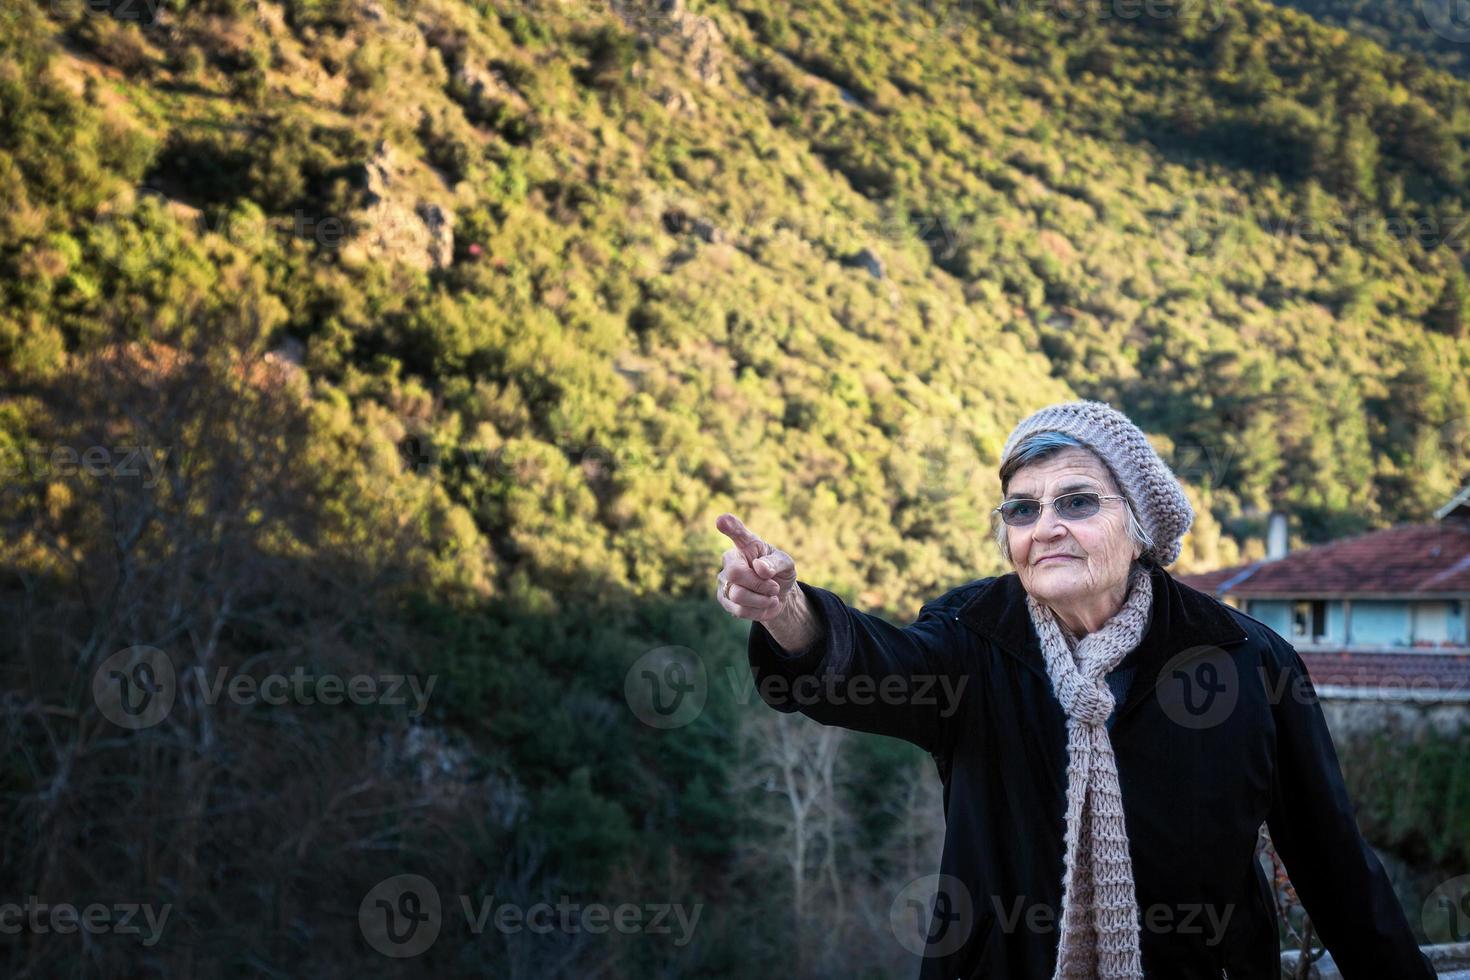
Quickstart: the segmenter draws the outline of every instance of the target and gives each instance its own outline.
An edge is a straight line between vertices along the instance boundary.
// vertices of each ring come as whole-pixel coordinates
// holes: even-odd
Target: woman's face
[[[1086,449],[1071,447],[1020,469],[1012,476],[1006,495],[1048,500],[1038,521],[1027,527],[1006,527],[1012,562],[1026,591],[1047,605],[1063,604],[1101,595],[1122,586],[1140,549],[1127,533],[1127,503],[1122,499],[1102,500],[1100,512],[1088,518],[1069,522],[1059,519],[1050,501],[1059,494],[1074,490],[1091,490],[1104,494],[1120,493],[1100,459]]]

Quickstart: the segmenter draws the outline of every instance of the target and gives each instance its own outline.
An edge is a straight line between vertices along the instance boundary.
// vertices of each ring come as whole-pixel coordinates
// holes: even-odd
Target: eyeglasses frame
[[[1088,490],[1074,490],[1054,497],[1049,500],[1043,500],[1036,498],[1011,498],[992,510],[1002,522],[1011,527],[1031,527],[1040,522],[1042,516],[1047,506],[1054,504],[1056,500],[1078,494],[1095,494],[1099,500],[1099,511],[1077,520],[1087,520],[1101,512],[1101,501],[1111,499],[1127,500],[1125,496],[1117,494],[1103,494]],[[1011,524],[1005,521],[1002,509],[1004,503],[1027,501],[1036,502],[1040,507],[1036,520],[1025,524]],[[1062,516],[1059,520],[1070,521],[1071,519]]]

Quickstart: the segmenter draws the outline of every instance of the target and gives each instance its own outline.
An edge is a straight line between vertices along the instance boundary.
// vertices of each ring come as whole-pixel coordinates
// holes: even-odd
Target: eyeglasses
[[[1057,496],[1050,502],[1027,498],[1016,498],[1008,500],[995,509],[1007,525],[1018,527],[1030,526],[1038,521],[1045,506],[1049,503],[1054,507],[1059,518],[1063,520],[1082,520],[1096,515],[1101,510],[1101,501],[1112,499],[1126,499],[1120,495],[1106,495],[1091,491],[1076,491]]]

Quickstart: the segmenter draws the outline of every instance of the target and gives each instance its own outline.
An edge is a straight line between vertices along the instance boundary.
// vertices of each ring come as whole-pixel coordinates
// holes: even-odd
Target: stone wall
[[[1318,689],[1319,698],[1335,743],[1350,737],[1388,729],[1412,736],[1429,729],[1438,734],[1451,735],[1462,729],[1470,729],[1470,704],[1463,701],[1429,700],[1415,700],[1400,692],[1388,692],[1376,697],[1338,694]]]

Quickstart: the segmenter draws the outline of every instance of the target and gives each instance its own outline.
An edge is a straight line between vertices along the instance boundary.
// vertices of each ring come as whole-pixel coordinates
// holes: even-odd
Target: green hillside
[[[1269,3],[1164,6],[1169,16],[1081,17],[1063,4],[653,3],[60,0],[0,7],[1,460],[0,608],[16,626],[1,646],[15,703],[0,788],[17,809],[4,850],[11,879],[174,898],[185,938],[151,953],[159,970],[330,976],[366,948],[350,938],[359,897],[382,876],[428,866],[447,889],[695,896],[710,906],[698,944],[620,946],[615,975],[860,974],[848,958],[883,927],[894,883],[931,870],[933,787],[915,782],[905,811],[880,789],[927,763],[887,743],[851,738],[823,798],[844,820],[812,853],[810,902],[790,922],[812,958],[790,965],[781,935],[751,948],[763,896],[787,895],[790,865],[761,829],[786,804],[761,795],[774,762],[750,750],[779,723],[739,688],[745,630],[710,601],[723,541],[713,517],[727,510],[796,557],[802,577],[905,622],[927,597],[1003,567],[989,537],[998,454],[1009,429],[1032,408],[1074,396],[1110,399],[1151,431],[1200,513],[1176,570],[1208,569],[1260,554],[1266,510],[1289,509],[1304,541],[1427,516],[1470,476],[1470,290],[1465,271],[1470,84]],[[166,648],[181,666],[272,664],[412,670],[441,678],[424,727],[403,712],[214,711],[187,701],[169,725],[109,741],[86,692],[97,663],[135,643]],[[621,698],[628,665],[665,644],[693,649],[710,676],[710,707],[675,739],[632,721]],[[425,970],[545,976],[490,939],[416,959]],[[164,477],[94,472],[66,455],[141,445]],[[178,811],[178,822],[129,824],[125,846],[95,837],[97,819]],[[591,954],[575,944],[543,954],[574,971]],[[840,880],[866,883],[837,904],[816,898]]]
[[[1367,44],[1262,6],[1131,22],[970,11],[912,21],[837,5],[781,14],[755,5],[666,14],[621,7],[628,25],[584,7],[486,10],[430,2],[403,9],[343,2],[329,5],[189,6],[148,25],[73,12],[56,20],[11,13],[6,164],[18,195],[4,237],[14,277],[2,336],[14,367],[36,376],[114,333],[172,343],[206,327],[177,287],[218,288],[216,253],[251,267],[261,305],[248,339],[265,346],[300,340],[312,381],[424,424],[447,449],[547,453],[557,520],[506,520],[507,492],[476,473],[444,473],[442,482],[481,587],[515,573],[552,592],[593,572],[645,592],[681,591],[700,581],[711,515],[740,496],[739,472],[757,525],[792,542],[824,577],[873,584],[872,602],[910,608],[935,587],[996,560],[943,530],[983,526],[999,442],[1025,408],[1067,394],[1113,399],[1155,431],[1225,532],[1202,520],[1182,569],[1236,558],[1235,541],[1260,530],[1241,515],[1274,504],[1299,512],[1307,539],[1425,514],[1466,473],[1463,264],[1464,85],[1416,70]],[[626,567],[651,542],[659,567]],[[845,550],[828,545],[837,526],[852,529]]]
[[[1422,0],[1413,4],[1396,3],[1391,0],[1279,0],[1281,5],[1301,11],[1324,23],[1345,28],[1391,50],[1422,59],[1422,63],[1465,77],[1470,71],[1470,53],[1466,49],[1466,42],[1470,40],[1470,24],[1465,24],[1456,4],[1447,0]]]

